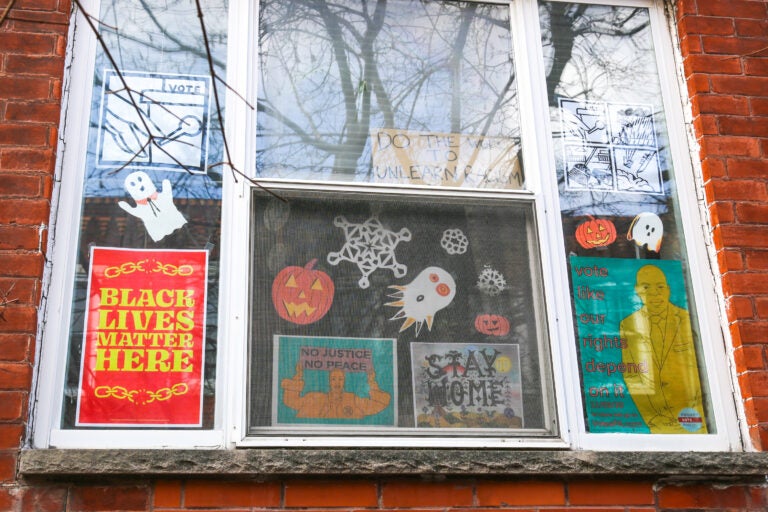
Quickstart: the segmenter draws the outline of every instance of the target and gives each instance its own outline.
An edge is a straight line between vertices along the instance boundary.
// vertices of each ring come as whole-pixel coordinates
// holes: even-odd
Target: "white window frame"
[[[312,437],[287,435],[247,436],[248,332],[249,328],[248,291],[251,185],[226,173],[223,186],[218,349],[214,428],[210,430],[108,429],[59,429],[65,373],[76,248],[78,234],[95,56],[98,42],[77,13],[71,28],[60,145],[54,203],[55,229],[51,229],[50,253],[38,346],[39,359],[32,416],[33,448],[184,448],[219,449],[241,447],[401,447],[534,448],[625,451],[743,450],[734,400],[738,402],[715,294],[716,281],[706,242],[709,237],[688,146],[680,85],[675,69],[673,47],[662,0],[581,1],[590,4],[644,7],[649,9],[656,62],[661,82],[683,231],[692,276],[704,276],[708,279],[691,279],[702,340],[702,350],[717,432],[709,435],[595,434],[586,433],[567,270],[561,222],[539,28],[538,3],[534,0],[490,1],[510,5],[515,64],[517,69],[527,191],[477,193],[484,197],[523,198],[533,203],[539,241],[546,328],[548,332],[554,406],[559,434],[550,438],[512,437],[326,436]],[[230,0],[227,83],[255,106],[257,66],[258,1]],[[227,91],[225,125],[234,164],[241,170],[255,170],[255,112],[245,107],[239,94]],[[415,195],[455,195],[450,191],[433,192],[425,188],[374,186],[380,193],[408,191]],[[264,187],[310,189],[319,184],[262,180]],[[324,190],[357,191],[367,188],[341,183],[322,183]],[[98,13],[99,0],[82,1],[89,13]]]

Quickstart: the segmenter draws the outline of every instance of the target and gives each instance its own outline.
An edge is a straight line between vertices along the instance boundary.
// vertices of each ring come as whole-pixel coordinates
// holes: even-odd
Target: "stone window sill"
[[[611,475],[722,479],[760,477],[768,474],[768,452],[610,452],[535,450],[398,449],[248,449],[234,450],[133,450],[33,449],[21,451],[20,472],[26,477],[44,478],[114,476],[195,477],[257,477],[345,475],[366,476],[503,476],[588,476]]]

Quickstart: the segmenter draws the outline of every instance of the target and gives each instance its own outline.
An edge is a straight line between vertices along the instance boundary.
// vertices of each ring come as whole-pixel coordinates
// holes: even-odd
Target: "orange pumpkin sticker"
[[[509,333],[510,327],[509,321],[503,316],[491,314],[479,314],[475,320],[475,327],[477,331],[483,334],[495,336],[504,336]]]
[[[576,239],[583,248],[589,249],[597,247],[603,247],[613,243],[616,239],[616,229],[614,224],[610,220],[602,219],[596,219],[590,215],[589,219],[578,226],[575,233]]]
[[[289,266],[280,271],[273,282],[272,291],[273,304],[279,316],[285,320],[302,325],[313,323],[323,318],[330,308],[333,301],[335,288],[332,280],[325,272],[314,269],[317,259],[313,259],[303,267],[295,266]]]

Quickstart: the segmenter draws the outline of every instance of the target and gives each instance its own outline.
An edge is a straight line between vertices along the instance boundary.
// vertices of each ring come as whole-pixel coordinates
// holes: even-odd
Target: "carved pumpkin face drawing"
[[[577,227],[575,235],[578,242],[582,247],[587,249],[606,246],[614,242],[616,238],[616,230],[615,226],[610,220],[602,219],[597,219],[590,217],[590,219],[584,222]]]
[[[498,315],[486,314],[481,314],[476,317],[475,323],[475,327],[477,331],[483,334],[495,336],[503,336],[509,333],[510,327],[509,321],[504,317]]]
[[[312,269],[318,260],[314,258],[303,267],[289,266],[280,271],[273,282],[272,291],[273,304],[279,316],[288,321],[302,325],[312,323],[321,319],[327,313],[331,306],[335,289],[331,278],[323,271]]]

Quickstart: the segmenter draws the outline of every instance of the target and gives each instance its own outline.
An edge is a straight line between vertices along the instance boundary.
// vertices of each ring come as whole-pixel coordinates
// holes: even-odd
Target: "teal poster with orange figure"
[[[384,426],[396,426],[396,356],[394,339],[378,339],[287,336],[274,335],[275,379],[273,406],[273,424]]]
[[[673,260],[640,260],[584,257],[570,257],[580,370],[588,432],[601,433],[699,434],[707,433],[695,345],[691,325],[681,262]]]

